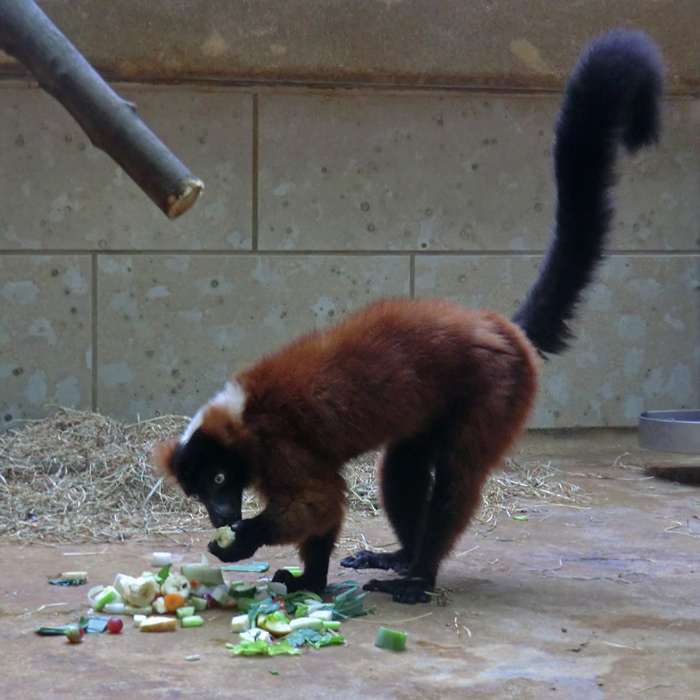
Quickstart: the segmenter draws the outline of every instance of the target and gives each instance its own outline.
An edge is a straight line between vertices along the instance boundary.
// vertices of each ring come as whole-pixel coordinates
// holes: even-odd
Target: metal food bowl
[[[640,414],[638,426],[638,437],[639,445],[644,448],[654,450],[700,455],[700,410],[696,409],[674,410],[650,411]]]

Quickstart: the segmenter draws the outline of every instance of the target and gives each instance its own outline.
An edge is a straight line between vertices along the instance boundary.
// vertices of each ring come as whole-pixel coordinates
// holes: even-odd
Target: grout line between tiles
[[[97,392],[98,336],[98,284],[97,263],[98,253],[93,253],[91,257],[91,347],[91,402],[92,412],[97,411]]]
[[[251,221],[252,252],[258,252],[258,236],[259,206],[258,202],[259,198],[259,112],[259,104],[258,95],[254,93],[252,105],[252,201]]]

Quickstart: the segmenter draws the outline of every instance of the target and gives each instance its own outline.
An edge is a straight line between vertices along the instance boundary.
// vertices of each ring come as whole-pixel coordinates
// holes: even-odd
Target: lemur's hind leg
[[[391,569],[400,574],[407,573],[413,558],[417,543],[421,538],[424,515],[426,511],[432,487],[432,463],[435,447],[433,436],[425,435],[390,445],[386,450],[382,458],[380,469],[381,490],[384,508],[388,518],[399,540],[400,548],[393,552],[382,553],[363,550],[343,559],[341,565],[350,568],[360,569],[371,568],[387,570]]]
[[[364,589],[389,593],[394,601],[411,604],[430,601],[429,591],[433,591],[440,563],[449,553],[458,538],[468,525],[480,501],[481,488],[493,462],[479,451],[473,426],[453,424],[452,428],[444,433],[438,443],[440,447],[434,459],[434,477],[429,500],[419,519],[414,511],[403,512],[405,520],[413,519],[420,522],[420,527],[414,529],[414,538],[410,566],[405,570],[406,578],[391,580],[372,580],[365,584]]]

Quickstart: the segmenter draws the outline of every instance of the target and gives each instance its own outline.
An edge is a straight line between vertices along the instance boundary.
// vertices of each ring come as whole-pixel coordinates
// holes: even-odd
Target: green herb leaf
[[[167,564],[156,574],[155,579],[160,586],[169,575],[171,566],[171,564]]]
[[[357,584],[347,590],[337,595],[333,598],[334,610],[334,619],[346,619],[350,617],[362,616],[368,613],[364,605],[364,599],[367,593],[361,592]]]
[[[277,644],[268,642],[262,639],[253,640],[242,640],[239,645],[226,644],[226,647],[230,650],[233,655],[240,656],[268,655],[273,656],[283,654],[290,654],[295,655],[300,654],[300,651],[291,646],[286,640]]]
[[[323,646],[327,646],[337,644],[341,644],[345,642],[344,636],[335,635],[329,631],[320,631],[309,629],[301,629],[293,632],[285,637],[285,641],[294,647],[299,647],[308,644],[318,649]]]
[[[251,605],[248,609],[248,616],[252,623],[255,623],[258,614],[269,614],[281,609],[281,603],[275,603],[272,598],[267,598]]]

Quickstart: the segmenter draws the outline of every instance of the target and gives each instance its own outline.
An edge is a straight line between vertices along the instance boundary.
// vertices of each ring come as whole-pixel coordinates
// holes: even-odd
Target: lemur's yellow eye
[[[214,482],[219,485],[225,482],[225,474],[223,473],[219,473],[214,477]]]

